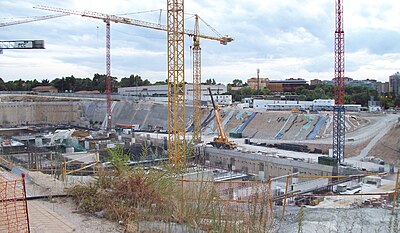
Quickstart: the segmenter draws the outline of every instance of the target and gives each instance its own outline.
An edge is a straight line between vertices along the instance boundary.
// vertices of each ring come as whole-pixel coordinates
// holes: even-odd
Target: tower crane
[[[197,14],[195,16],[195,26],[193,40],[193,45],[192,49],[193,57],[193,131],[192,138],[194,142],[198,143],[202,141],[201,132],[202,117],[201,102],[201,55],[200,38],[198,37],[199,33],[199,21],[198,23],[199,18]]]
[[[20,20],[7,22],[1,23],[0,22],[0,27],[4,27],[9,26],[21,24],[38,21],[44,20],[61,17],[69,15],[69,14],[62,13],[62,14],[51,15],[41,16],[37,16],[31,17],[27,19]]]
[[[344,96],[344,73],[345,69],[344,58],[345,53],[344,48],[345,39],[344,41],[343,16],[343,0],[336,0],[335,4],[336,8],[335,33],[335,66],[334,70],[335,74],[334,83],[334,95],[335,103],[333,115],[333,157],[337,160],[338,164],[344,160],[345,134],[345,119]]]
[[[33,8],[56,12],[65,13],[103,20],[106,24],[106,41],[107,53],[106,57],[107,63],[106,68],[109,72],[110,62],[110,35],[109,31],[111,22],[116,23],[121,23],[163,31],[167,32],[168,91],[168,151],[169,157],[172,163],[180,166],[185,159],[186,155],[186,143],[185,136],[186,132],[185,128],[186,124],[185,95],[184,62],[184,40],[183,35],[187,35],[194,38],[194,45],[199,45],[192,48],[197,50],[195,61],[199,61],[196,64],[196,74],[200,74],[201,67],[200,43],[199,38],[218,41],[224,45],[233,41],[233,38],[226,36],[221,36],[218,32],[216,36],[212,36],[200,34],[198,30],[190,30],[184,29],[184,7],[183,0],[167,0],[167,25],[162,25],[134,19],[90,11],[80,11],[49,7],[50,6],[38,6]],[[111,129],[111,80],[107,74],[107,117],[108,121],[107,127]],[[194,96],[197,96],[195,101],[198,105],[193,107],[196,109],[200,109],[201,88],[196,86]],[[201,85],[200,75],[198,75],[194,85]],[[200,120],[196,120],[195,124],[201,125],[201,111],[195,114],[200,115]],[[200,127],[197,127],[197,133],[200,133]]]
[[[186,116],[185,89],[184,66],[184,0],[167,0],[167,42],[168,92],[168,153],[170,164],[176,168],[179,169],[184,167],[186,162]]]
[[[224,37],[221,35],[213,28],[196,14],[194,15],[195,21],[192,52],[193,54],[193,114],[193,132],[192,137],[193,141],[197,143],[202,141],[201,132],[202,115],[201,106],[201,95],[202,91],[201,82],[201,53],[200,40],[199,23],[199,19],[204,23],[216,34],[221,38],[226,38],[226,40],[220,40],[220,44],[226,45],[228,41],[229,42],[233,41],[233,39],[228,37]]]

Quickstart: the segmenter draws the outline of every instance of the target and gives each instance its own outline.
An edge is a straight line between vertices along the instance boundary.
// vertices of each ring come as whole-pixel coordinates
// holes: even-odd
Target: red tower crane
[[[344,160],[345,136],[345,119],[344,96],[344,77],[345,65],[344,61],[345,49],[344,45],[345,41],[344,39],[343,18],[343,0],[336,0],[335,40],[335,63],[334,70],[335,74],[334,81],[334,95],[335,103],[333,117],[333,158],[337,159],[338,164]]]

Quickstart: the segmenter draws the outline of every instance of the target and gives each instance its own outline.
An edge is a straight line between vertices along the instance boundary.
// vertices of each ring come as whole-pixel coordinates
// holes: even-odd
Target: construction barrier
[[[25,176],[23,173],[22,178],[13,180],[8,179],[0,175],[0,233],[19,233],[30,232],[26,195],[25,186]]]
[[[243,223],[249,223],[245,225],[251,226],[256,216],[260,224],[255,225],[265,225],[264,227],[270,226],[273,220],[271,184],[271,179],[265,182],[257,181],[221,181],[199,180],[189,180],[180,178],[182,193],[182,212],[188,214],[203,213],[203,219],[209,219],[217,209],[221,217],[227,221],[232,221],[232,216]],[[252,231],[255,229],[246,229]]]

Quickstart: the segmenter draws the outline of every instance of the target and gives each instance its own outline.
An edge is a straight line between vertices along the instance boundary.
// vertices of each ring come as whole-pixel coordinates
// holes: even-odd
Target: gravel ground
[[[377,208],[362,208],[340,209],[336,209],[304,208],[304,219],[302,223],[302,232],[307,233],[326,233],[330,232],[345,233],[376,233],[387,232],[390,222],[394,223],[396,217],[392,215],[390,210]],[[288,207],[285,216],[285,220],[280,221],[274,232],[297,233],[299,232],[299,225],[298,216],[300,209],[299,207]]]
[[[395,215],[391,215],[391,210],[376,208],[340,208],[336,209],[326,208],[303,208],[304,215],[301,228],[303,233],[328,233],[332,232],[341,233],[374,233],[387,232],[390,222],[395,223]],[[123,228],[118,224],[99,218],[76,212],[75,206],[68,197],[63,199],[58,199],[53,202],[45,201],[41,201],[42,204],[54,211],[71,223],[76,226],[76,232],[88,233],[99,232],[124,232]],[[287,206],[284,220],[280,219],[282,208],[274,212],[277,217],[275,228],[272,232],[281,233],[281,232],[290,233],[299,233],[299,222],[298,218],[300,211],[300,207]],[[138,226],[134,226],[131,232],[186,232],[186,228],[179,225],[157,222],[144,222],[140,224],[140,231],[135,230]]]
[[[100,233],[117,232],[124,232],[122,227],[119,224],[111,222],[101,218],[99,218],[78,212],[75,205],[70,198],[59,198],[52,201],[46,201],[44,200],[40,201],[41,204],[52,210],[61,216],[66,220],[76,227],[75,230],[76,232],[85,233],[92,233],[96,232]]]

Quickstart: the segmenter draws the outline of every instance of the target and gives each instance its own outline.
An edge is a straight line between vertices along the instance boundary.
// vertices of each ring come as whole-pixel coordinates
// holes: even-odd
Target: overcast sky
[[[225,46],[216,41],[202,40],[202,79],[214,78],[218,82],[227,83],[237,78],[245,81],[250,77],[256,75],[256,69],[260,68],[260,76],[276,80],[289,78],[320,79],[332,79],[333,73],[335,0],[203,0],[199,1],[185,0],[185,27],[192,30],[194,20],[192,14],[196,13],[221,34],[233,37],[235,41]],[[0,75],[5,81],[19,79],[51,79],[72,75],[83,78],[88,77],[92,78],[94,73],[105,74],[105,26],[102,21],[78,16],[66,16],[66,17],[0,28],[0,40],[45,39],[46,50],[5,50],[0,57]],[[344,21],[346,48],[346,75],[355,79],[376,79],[380,81],[388,81],[388,76],[400,70],[400,0],[344,0]],[[137,74],[153,82],[166,79],[166,33],[149,29],[123,24],[111,24],[111,74],[119,78]],[[34,9],[37,4],[76,10],[88,10],[117,15],[130,13],[126,17],[153,22],[159,21],[159,12],[153,10],[166,9],[166,1],[147,0],[143,1],[113,0],[114,1],[95,0],[0,0],[0,22],[20,19],[20,17],[46,15],[55,13]],[[191,82],[191,60],[190,51],[191,39],[187,37],[185,41],[186,81]],[[200,24],[201,33],[207,35],[216,35],[204,24]],[[164,25],[166,16],[164,11],[160,20]],[[146,13],[137,12],[151,11]]]

